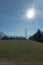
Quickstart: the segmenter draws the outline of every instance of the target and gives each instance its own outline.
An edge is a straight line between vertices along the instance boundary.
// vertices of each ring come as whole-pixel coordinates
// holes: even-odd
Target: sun
[[[34,9],[30,9],[28,10],[27,10],[26,14],[27,18],[31,19],[34,18],[35,14],[35,10]]]

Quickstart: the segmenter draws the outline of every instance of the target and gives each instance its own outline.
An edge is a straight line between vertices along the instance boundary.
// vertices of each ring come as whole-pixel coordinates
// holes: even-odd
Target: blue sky
[[[33,34],[37,31],[38,28],[42,30],[43,32],[43,0],[0,0],[0,31],[1,31],[7,34],[12,35],[21,35],[19,36],[23,35],[24,37],[25,33],[25,28],[27,28],[27,35],[29,35],[29,36]],[[28,19],[28,20],[24,18],[23,19],[24,14],[24,10],[25,11],[33,6],[34,5],[34,9],[35,7],[37,12],[38,10],[38,13],[36,17],[36,19],[35,17],[32,21]],[[34,3],[34,2],[35,2],[36,3]],[[36,12],[35,11],[35,13],[36,13]],[[41,12],[41,13],[40,14],[40,12]]]

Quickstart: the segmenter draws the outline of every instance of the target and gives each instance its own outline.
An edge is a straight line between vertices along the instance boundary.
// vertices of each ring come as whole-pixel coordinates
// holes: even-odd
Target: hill
[[[0,39],[4,37],[6,35],[2,32],[0,32]]]

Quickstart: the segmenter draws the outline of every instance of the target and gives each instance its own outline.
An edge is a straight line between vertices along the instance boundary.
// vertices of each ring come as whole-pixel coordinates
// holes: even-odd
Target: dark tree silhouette
[[[4,40],[8,40],[10,38],[7,36],[5,36],[1,39]]]
[[[39,28],[38,30],[34,35],[29,38],[31,40],[32,40],[36,41],[41,42],[43,39],[42,33]]]

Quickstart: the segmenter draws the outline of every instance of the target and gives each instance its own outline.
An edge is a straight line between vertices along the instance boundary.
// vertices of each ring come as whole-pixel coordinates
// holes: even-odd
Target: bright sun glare
[[[34,9],[29,9],[26,14],[29,19],[35,18],[34,17],[35,13]]]

